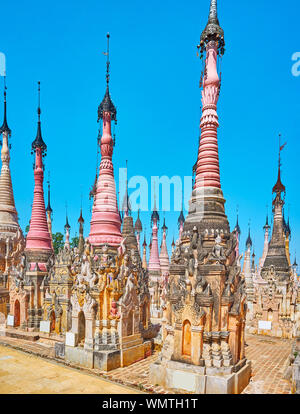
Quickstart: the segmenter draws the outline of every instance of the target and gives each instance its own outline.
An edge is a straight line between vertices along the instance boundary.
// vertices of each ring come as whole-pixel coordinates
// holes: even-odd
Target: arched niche
[[[85,340],[85,316],[83,311],[80,311],[78,315],[78,343],[79,345],[83,345]]]
[[[19,327],[20,325],[20,303],[18,299],[17,299],[14,304],[14,325],[15,327]]]
[[[191,357],[191,324],[189,320],[185,320],[183,324],[182,331],[182,355],[189,357]]]

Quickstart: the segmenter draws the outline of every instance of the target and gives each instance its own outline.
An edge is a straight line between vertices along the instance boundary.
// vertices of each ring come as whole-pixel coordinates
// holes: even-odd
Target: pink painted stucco
[[[43,185],[43,177],[44,179],[43,166],[42,153],[41,148],[36,148],[35,159],[34,179],[35,183],[34,190],[34,197],[32,207],[32,211],[30,224],[30,228],[26,238],[26,250],[48,250],[52,251],[52,247],[51,238],[49,231],[46,214],[45,207]]]
[[[166,231],[164,228],[163,231],[162,241],[159,259],[160,263],[161,271],[162,275],[164,275],[167,273],[169,273],[169,268],[170,264],[169,262],[169,258],[166,241]]]
[[[108,112],[104,112],[103,117],[103,132],[100,143],[101,153],[101,160],[96,192],[94,200],[89,238],[91,245],[96,245],[108,244],[114,246],[119,246],[122,240],[121,227],[121,222],[118,209],[114,176],[114,172],[112,160],[113,150],[113,140],[111,134],[111,114]]]
[[[150,256],[149,260],[148,269],[150,271],[159,271],[159,273],[161,269],[160,266],[159,254],[158,243],[158,236],[157,238],[158,232],[157,219],[155,218],[153,219],[152,234],[152,241],[150,251]]]
[[[219,125],[217,111],[217,105],[219,93],[219,86],[220,82],[217,70],[217,43],[212,41],[207,44],[206,63],[206,74],[203,81],[202,100],[202,115],[200,124],[201,132],[201,136],[197,164],[195,183],[194,188],[209,187],[221,188],[220,179],[218,145],[217,130]]]

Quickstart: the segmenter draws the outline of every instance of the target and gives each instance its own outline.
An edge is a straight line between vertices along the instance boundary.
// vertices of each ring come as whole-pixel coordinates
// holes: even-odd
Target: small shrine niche
[[[80,311],[78,315],[78,344],[80,345],[84,345],[85,339],[85,316],[83,311]]]
[[[187,319],[185,322],[184,320],[182,331],[182,353],[184,356],[191,357],[191,324]]]

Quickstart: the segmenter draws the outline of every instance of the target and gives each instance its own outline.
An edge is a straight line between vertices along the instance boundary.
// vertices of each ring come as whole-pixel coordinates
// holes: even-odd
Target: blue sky
[[[115,169],[123,167],[128,158],[128,175],[142,175],[149,179],[152,175],[189,176],[197,155],[200,113],[200,96],[199,83],[201,64],[196,55],[196,47],[207,20],[209,0],[179,2],[154,0],[149,2],[115,0],[114,2],[65,0],[48,2],[16,0],[2,4],[0,52],[4,52],[7,58],[8,120],[12,133],[11,168],[16,203],[22,228],[28,224],[33,194],[33,178],[31,144],[36,134],[36,81],[41,80],[42,130],[44,139],[48,146],[46,161],[46,175],[51,172],[53,220],[54,231],[62,231],[65,220],[65,205],[67,201],[72,235],[76,232],[82,193],[86,236],[89,229],[90,212],[89,191],[94,179],[96,166],[97,108],[105,93],[105,64],[106,32],[111,33],[111,94],[118,111],[114,160]],[[267,203],[271,213],[272,187],[276,181],[279,131],[288,144],[283,153],[282,179],[287,188],[286,211],[290,208],[290,218],[292,229],[292,260],[296,249],[300,255],[299,178],[299,149],[300,77],[292,77],[292,54],[300,50],[298,17],[300,12],[300,3],[296,0],[291,0],[287,3],[271,0],[244,0],[240,2],[229,0],[220,0],[218,5],[220,22],[225,31],[226,49],[222,67],[222,87],[218,110],[220,120],[219,147],[222,188],[226,199],[226,211],[233,229],[236,219],[236,209],[238,204],[243,248],[247,235],[249,218],[257,256],[261,255]],[[177,231],[178,212],[166,213],[169,243]],[[150,214],[144,212],[141,217],[149,235]]]

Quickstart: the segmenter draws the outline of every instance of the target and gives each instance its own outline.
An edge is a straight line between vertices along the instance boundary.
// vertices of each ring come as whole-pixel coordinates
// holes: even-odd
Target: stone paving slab
[[[263,336],[251,335],[246,335],[246,356],[252,363],[252,377],[250,383],[243,392],[245,394],[289,394],[291,390],[291,384],[283,378],[292,346],[292,341]],[[13,338],[0,337],[0,344],[9,346],[46,358],[54,360],[58,362],[72,367],[79,371],[87,372],[95,376],[99,376],[119,384],[125,385],[147,393],[170,394],[175,392],[149,382],[149,366],[157,359],[157,353],[145,359],[125,368],[119,368],[109,372],[100,371],[95,369],[91,370],[73,365],[64,363],[63,360],[54,359],[54,348],[48,346],[44,343],[37,342],[33,343],[23,340],[17,340]],[[176,393],[187,394],[187,392],[180,390],[176,390]],[[0,380],[2,375],[0,371]],[[66,391],[61,390],[62,393]]]
[[[246,358],[252,361],[252,377],[248,386],[244,389],[243,394],[289,394],[291,391],[291,386],[290,382],[284,379],[284,372],[288,365],[288,360],[291,350],[292,344],[291,340],[262,336],[248,334],[246,337]]]

